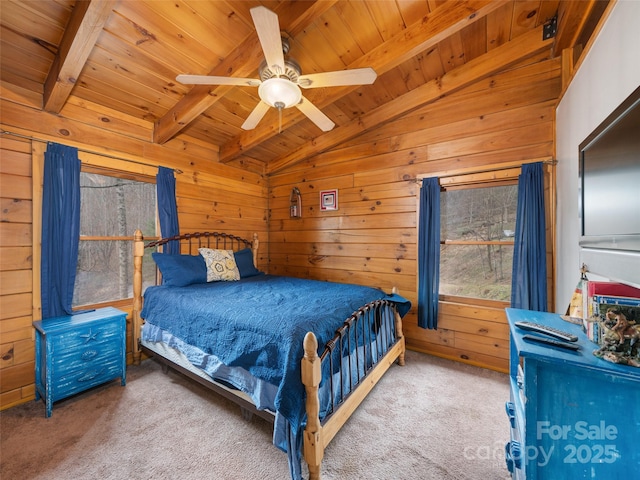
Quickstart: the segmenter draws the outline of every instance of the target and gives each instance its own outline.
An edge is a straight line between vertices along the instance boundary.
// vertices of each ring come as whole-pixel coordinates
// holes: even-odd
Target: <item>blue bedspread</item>
[[[304,337],[309,330],[315,333],[320,349],[334,334],[343,321],[362,305],[374,300],[386,298],[397,303],[398,311],[403,315],[410,309],[410,302],[397,295],[389,295],[375,288],[269,275],[260,275],[233,282],[216,282],[179,287],[156,286],[147,288],[144,297],[144,306],[141,315],[145,320],[171,333],[184,341],[218,357],[225,365],[242,367],[258,378],[278,387],[275,403],[276,411],[288,421],[293,432],[299,432],[304,422],[304,388],[300,379]]]

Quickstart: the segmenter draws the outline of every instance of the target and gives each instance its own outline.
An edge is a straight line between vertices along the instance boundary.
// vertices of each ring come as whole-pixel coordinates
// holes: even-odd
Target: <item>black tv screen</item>
[[[640,251],[640,86],[580,145],[580,189],[579,206],[581,225],[580,247],[630,251]]]

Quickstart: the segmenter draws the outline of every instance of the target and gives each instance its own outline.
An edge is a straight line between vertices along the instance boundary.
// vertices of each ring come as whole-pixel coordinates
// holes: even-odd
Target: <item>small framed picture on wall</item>
[[[337,210],[338,208],[338,189],[333,189],[331,190],[326,190],[320,191],[320,211]]]

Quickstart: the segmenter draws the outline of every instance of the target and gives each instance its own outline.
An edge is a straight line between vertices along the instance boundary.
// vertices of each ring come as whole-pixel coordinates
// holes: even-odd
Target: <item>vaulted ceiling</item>
[[[164,143],[174,138],[190,138],[219,147],[219,161],[232,164],[244,159],[264,164],[265,173],[274,172],[315,152],[325,150],[433,101],[457,88],[536,55],[559,56],[565,48],[574,51],[587,42],[608,1],[502,0],[259,1],[255,0],[3,0],[0,7],[1,41],[1,76],[3,92],[9,90],[31,98],[34,106],[55,114],[72,107],[112,113],[148,129],[150,142]],[[326,134],[295,108],[285,109],[280,120],[276,109],[272,108],[252,131],[240,127],[259,101],[257,87],[183,85],[174,79],[179,73],[257,78],[263,54],[249,9],[262,4],[278,15],[280,29],[291,45],[288,56],[296,60],[305,74],[372,66],[378,76],[372,85],[311,89],[303,93],[337,125]],[[556,34],[542,32],[556,18]]]

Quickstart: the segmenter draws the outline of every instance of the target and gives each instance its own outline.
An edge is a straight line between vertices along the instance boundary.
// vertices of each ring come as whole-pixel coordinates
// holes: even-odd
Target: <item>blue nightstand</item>
[[[36,401],[43,397],[46,407],[46,416],[51,417],[53,403],[57,401],[119,377],[123,387],[126,382],[126,313],[112,307],[108,307],[76,315],[59,317],[33,322],[36,332],[35,354],[36,358],[35,371]]]
[[[510,367],[511,397],[506,406],[510,424],[511,439],[505,447],[507,466],[515,479],[622,479],[627,480],[640,470],[640,450],[637,445],[640,432],[640,368],[610,363],[593,355],[598,346],[588,340],[581,327],[562,320],[559,315],[510,308],[506,310],[510,329]],[[532,333],[514,326],[518,320],[539,323],[578,335],[579,350],[575,352],[527,341],[523,335]]]

